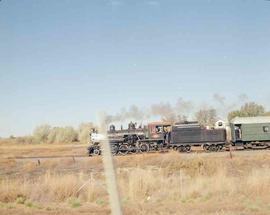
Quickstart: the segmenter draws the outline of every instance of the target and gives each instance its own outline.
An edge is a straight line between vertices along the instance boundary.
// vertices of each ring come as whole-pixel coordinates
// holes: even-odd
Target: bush
[[[51,144],[56,143],[70,143],[78,140],[78,134],[74,128],[70,126],[64,127],[52,127],[48,125],[43,125],[36,128],[33,133],[34,140],[38,142],[39,143],[49,143]]]
[[[78,140],[78,135],[74,128],[72,127],[55,127],[51,129],[49,134],[48,137],[47,142],[50,143],[70,143]]]
[[[81,206],[80,200],[77,198],[73,198],[75,197],[71,198],[70,198],[68,202],[69,202],[69,203],[72,208],[76,208]]]
[[[26,197],[24,196],[19,195],[16,200],[16,203],[19,204],[24,204],[26,200]]]
[[[8,142],[22,144],[43,143],[56,144],[67,143],[71,143],[76,141],[80,141],[82,143],[89,143],[90,139],[89,135],[90,135],[91,131],[94,127],[92,123],[82,123],[76,131],[72,126],[60,127],[50,127],[52,126],[46,124],[42,125],[39,126],[34,129],[33,134],[32,136],[16,137],[13,136],[9,138],[1,140],[1,144],[5,142]]]
[[[78,137],[78,134],[73,127],[69,126],[67,127],[65,127],[60,129],[58,134],[57,137],[56,142],[59,143],[70,143],[76,141],[77,141]]]
[[[34,137],[32,136],[22,136],[24,137],[19,137],[15,138],[15,143],[18,144],[32,144],[36,143],[36,141]]]
[[[44,125],[42,125],[35,128],[33,134],[34,139],[39,143],[46,143],[51,130],[51,126],[50,126],[46,124]]]

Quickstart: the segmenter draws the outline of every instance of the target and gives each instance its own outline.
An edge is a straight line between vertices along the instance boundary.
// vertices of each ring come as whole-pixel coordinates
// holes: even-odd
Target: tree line
[[[270,112],[268,111],[269,112],[266,111],[264,106],[256,103],[254,102],[248,102],[241,106],[240,109],[229,112],[227,117],[228,121],[236,117],[246,117],[265,116],[270,116]],[[196,120],[201,124],[205,126],[213,126],[218,119],[217,113],[216,109],[212,108],[207,108],[209,109],[202,109],[195,113]]]
[[[89,123],[81,123],[77,129],[71,126],[61,127],[53,127],[47,124],[38,126],[34,129],[32,136],[20,137],[16,137],[12,136],[8,139],[14,140],[17,143],[39,143],[54,144],[77,143],[81,143],[86,144],[90,142],[89,136],[91,131],[95,126],[94,124],[89,122]],[[228,113],[228,121],[238,116],[241,117],[266,116],[270,116],[270,112],[265,110],[265,106],[253,102],[249,102],[241,106],[240,109],[235,110]],[[206,126],[213,126],[218,119],[217,110],[214,108],[205,108],[201,109],[195,113],[195,118],[201,125]],[[183,116],[179,120],[185,121],[187,117]]]
[[[9,140],[16,143],[27,144],[58,144],[79,143],[86,144],[90,142],[89,136],[90,132],[94,127],[93,123],[88,122],[90,123],[81,123],[77,129],[71,126],[59,127],[53,127],[47,124],[41,125],[36,127],[33,132],[31,136],[18,137],[10,136]]]

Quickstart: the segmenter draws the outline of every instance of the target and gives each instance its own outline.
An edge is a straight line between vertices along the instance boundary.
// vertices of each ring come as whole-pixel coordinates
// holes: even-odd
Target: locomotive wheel
[[[218,145],[218,151],[221,151],[223,149],[223,145],[219,144],[221,145]]]
[[[137,149],[136,146],[130,146],[130,151],[132,154],[137,153]]]
[[[137,144],[132,145],[128,146],[129,152],[132,154],[138,153],[139,151]]]
[[[140,145],[140,151],[144,153],[145,152],[149,152],[149,145],[144,143]]]
[[[112,155],[116,155],[118,152],[118,147],[116,146],[114,147],[112,147],[111,150]]]
[[[119,154],[124,155],[125,155],[129,152],[128,147],[127,145],[121,145],[119,148]]]
[[[94,155],[100,155],[101,153],[102,152],[98,149],[94,149],[93,154]]]
[[[192,146],[189,145],[185,146],[186,152],[191,152],[191,147]]]
[[[218,147],[215,145],[213,144],[209,146],[209,151],[215,152],[218,151]]]
[[[155,151],[159,151],[159,145],[155,145],[154,148]]]
[[[214,145],[210,145],[208,148],[208,150],[212,152],[212,151],[216,150],[214,148]]]
[[[205,144],[204,143],[203,148],[205,151],[209,151],[209,147],[211,147],[207,144]]]
[[[186,152],[186,150],[185,146],[182,145],[177,148],[178,152],[182,153],[180,152]]]

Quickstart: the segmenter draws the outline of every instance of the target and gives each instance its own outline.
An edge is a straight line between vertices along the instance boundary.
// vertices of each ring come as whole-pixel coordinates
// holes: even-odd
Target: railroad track
[[[100,157],[98,156],[90,156],[90,157],[86,154],[82,154],[84,155],[61,155],[43,156],[18,156],[3,158],[6,159],[24,160],[35,159],[51,159],[70,158],[74,159],[77,158],[85,158]],[[193,150],[189,153],[178,153],[181,154],[191,154],[195,153],[206,154],[211,154],[229,152],[230,150],[227,148],[226,148],[221,151],[213,152],[207,152],[203,150],[197,149]],[[233,147],[231,148],[231,152],[238,151],[244,151],[248,152],[264,150],[270,149],[270,148],[266,148],[250,149],[245,149],[241,147]],[[167,153],[171,151],[169,150],[164,150],[162,151],[152,151],[145,153],[134,153],[123,155],[116,155],[117,157],[120,156],[139,155],[145,154],[144,155],[150,154]]]
[[[7,159],[43,159],[58,158],[77,158],[90,157],[87,155],[54,155],[52,156],[26,156],[28,157],[24,156],[20,156],[10,157],[4,158]]]

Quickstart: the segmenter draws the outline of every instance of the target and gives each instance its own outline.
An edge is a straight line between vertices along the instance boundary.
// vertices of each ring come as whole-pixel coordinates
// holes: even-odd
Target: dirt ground
[[[229,215],[233,214],[246,215],[263,215],[270,214],[270,150],[262,150],[258,151],[233,151],[231,160],[229,152],[180,154],[175,152],[143,154],[114,157],[116,167],[118,183],[124,214],[182,214]],[[77,146],[64,145],[54,146],[47,145],[43,146],[35,145],[18,146],[14,145],[9,147],[0,145],[0,214],[47,214],[110,214],[108,199],[104,177],[101,157],[72,157],[72,155],[85,155],[86,146],[81,145]],[[56,158],[40,158],[40,156],[59,156],[71,156]],[[21,159],[18,157],[29,157],[33,157],[28,159]]]

